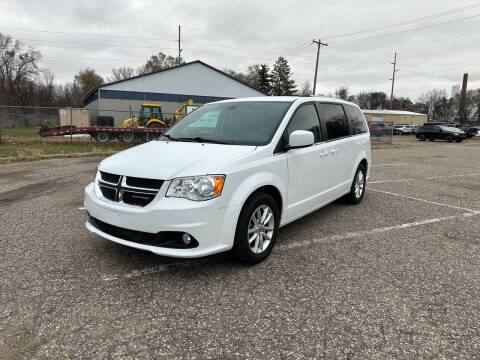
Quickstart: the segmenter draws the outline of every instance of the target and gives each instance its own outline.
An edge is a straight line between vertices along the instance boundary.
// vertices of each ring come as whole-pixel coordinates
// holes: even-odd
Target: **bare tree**
[[[41,56],[39,52],[31,48],[25,49],[20,41],[11,39],[12,37],[0,33],[0,101],[5,104],[16,105],[30,105],[35,84],[39,74],[39,69],[37,63]]]
[[[312,87],[310,81],[305,81],[302,85],[301,89],[300,90],[300,94],[306,96],[311,95],[312,93]]]
[[[433,89],[423,94],[419,97],[418,102],[425,105],[426,109],[428,112],[428,120],[431,121],[439,120],[442,115],[441,107],[443,98],[447,99],[447,92],[443,89]]]
[[[347,100],[348,96],[348,88],[343,86],[339,87],[341,88],[336,89],[335,93],[335,97],[339,98],[343,100]]]
[[[128,67],[125,66],[118,68],[113,68],[112,71],[112,75],[106,79],[109,82],[113,82],[131,78],[135,75],[135,71],[132,67]]]

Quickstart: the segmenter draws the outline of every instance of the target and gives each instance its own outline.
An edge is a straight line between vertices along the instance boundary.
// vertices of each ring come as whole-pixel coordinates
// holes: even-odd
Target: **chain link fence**
[[[387,143],[391,144],[393,140],[393,136],[394,126],[393,122],[385,122],[369,122],[368,124],[370,132],[371,142],[380,143]]]
[[[124,120],[137,118],[138,120],[141,114],[140,109],[136,110],[128,110],[100,109],[93,111],[83,108],[53,107],[33,107],[11,106],[0,106],[0,143],[27,143],[45,141],[61,142],[76,141],[90,141],[94,139],[87,133],[81,133],[70,135],[70,125],[73,129],[77,128],[96,127],[120,127]],[[55,134],[55,136],[41,137],[39,133],[41,127],[44,128],[51,128],[62,127],[64,131],[63,135]],[[150,114],[151,118],[162,118],[168,122],[172,119],[174,114],[162,112],[161,116],[157,114]],[[130,126],[136,126],[145,127],[142,121]],[[138,142],[143,138],[137,135]],[[111,140],[116,140],[113,136]]]

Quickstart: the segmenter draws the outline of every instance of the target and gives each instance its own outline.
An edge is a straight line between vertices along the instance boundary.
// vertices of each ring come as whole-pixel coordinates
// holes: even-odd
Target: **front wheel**
[[[355,205],[360,203],[364,197],[366,185],[366,169],[364,165],[360,164],[357,170],[349,193],[345,197],[348,203]]]
[[[232,251],[236,258],[242,262],[251,264],[255,264],[260,262],[267,258],[273,248],[277,235],[280,219],[280,213],[276,202],[271,195],[261,192],[256,193],[247,201],[242,210],[239,217]]]
[[[445,138],[445,141],[451,143],[449,142],[453,142],[453,137],[449,135]]]

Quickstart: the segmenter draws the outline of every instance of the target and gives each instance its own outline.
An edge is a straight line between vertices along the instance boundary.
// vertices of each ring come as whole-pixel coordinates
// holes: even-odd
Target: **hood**
[[[230,164],[236,160],[255,150],[256,146],[227,145],[206,143],[171,141],[151,141],[118,153],[112,156],[107,158],[100,163],[99,170],[115,174],[146,178],[166,180],[178,177],[202,175],[208,174],[215,169],[218,169]]]

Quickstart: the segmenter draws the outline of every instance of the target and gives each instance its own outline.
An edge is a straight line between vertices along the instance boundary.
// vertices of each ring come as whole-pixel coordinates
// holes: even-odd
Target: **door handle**
[[[333,149],[329,152],[333,155],[337,154],[339,150],[337,149]]]
[[[329,152],[327,151],[323,151],[319,153],[319,157],[323,158],[324,157],[328,156]]]

